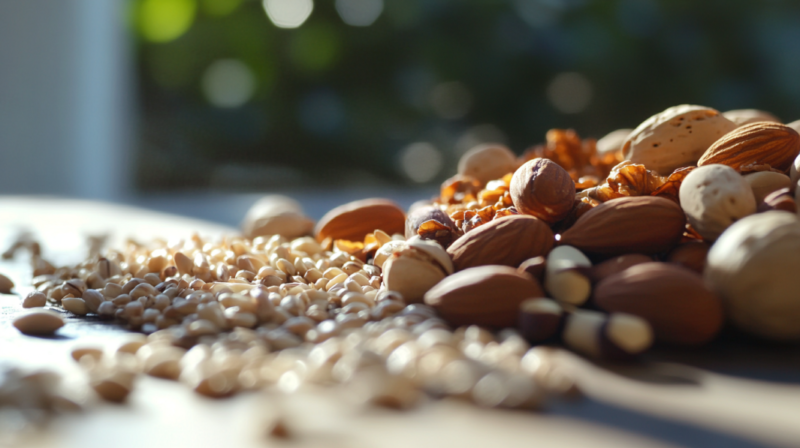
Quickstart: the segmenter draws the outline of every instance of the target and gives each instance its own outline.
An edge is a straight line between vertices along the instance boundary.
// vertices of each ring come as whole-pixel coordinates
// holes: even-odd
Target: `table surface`
[[[81,414],[63,416],[25,442],[27,446],[59,447],[152,446],[291,446],[373,447],[442,446],[614,446],[658,447],[663,446],[712,447],[800,446],[800,351],[797,346],[768,344],[729,332],[709,346],[693,350],[656,348],[640,363],[631,365],[599,364],[565,351],[559,352],[566,366],[577,376],[587,398],[576,402],[554,402],[542,413],[482,409],[455,399],[429,400],[410,412],[365,408],[350,401],[346,388],[308,388],[288,396],[276,391],[241,394],[230,399],[216,400],[199,397],[180,384],[148,377],[140,378],[126,405],[94,404]],[[31,231],[42,244],[44,257],[59,264],[77,263],[85,256],[87,235],[110,234],[112,246],[129,237],[142,241],[154,238],[188,238],[194,231],[209,239],[237,231],[232,227],[132,207],[77,200],[30,197],[0,197],[0,248],[4,248],[21,230]],[[22,253],[12,260],[0,260],[0,270],[16,283],[15,295],[0,295],[0,364],[54,368],[64,373],[71,382],[82,378],[69,353],[74,346],[115,346],[129,334],[109,323],[66,315],[68,324],[50,339],[20,335],[10,323],[22,311],[19,298],[32,289],[27,254]],[[297,437],[287,443],[266,437],[269,426],[280,417]]]

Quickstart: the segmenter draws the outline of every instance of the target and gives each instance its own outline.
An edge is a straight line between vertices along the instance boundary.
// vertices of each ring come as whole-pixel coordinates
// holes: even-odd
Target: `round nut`
[[[736,124],[726,118],[716,110],[702,106],[690,105],[681,105],[669,108],[662,112],[651,117],[641,124],[631,133],[623,147],[624,158],[633,162],[643,164],[650,170],[654,170],[663,175],[669,174],[677,168],[695,164],[709,147],[722,136],[736,128]]]
[[[513,175],[510,186],[510,195],[515,206],[520,213],[532,215],[552,225],[567,216],[573,207],[575,199],[575,185],[569,174],[561,167],[550,159],[535,158],[522,165]]]
[[[754,213],[756,209],[756,201],[749,184],[731,167],[724,165],[707,165],[693,170],[683,181],[680,188],[679,195],[681,206],[693,228],[705,239],[713,241],[728,227],[737,220]]]
[[[732,110],[721,113],[724,117],[733,122],[738,126],[741,126],[755,122],[763,122],[761,121],[781,123],[779,119],[772,114],[768,112],[755,109],[739,109],[737,110]]]
[[[770,194],[775,191],[792,186],[790,178],[784,174],[771,171],[763,171],[746,174],[742,177],[748,182],[754,193],[756,203],[759,204]]]
[[[280,195],[268,195],[257,201],[248,211],[243,220],[241,225],[244,235],[248,238],[254,238],[258,236],[280,235],[290,239],[311,234],[315,223],[305,216],[299,203],[288,197]]]
[[[498,144],[483,144],[475,147],[466,152],[459,161],[457,173],[475,178],[484,185],[490,181],[502,178],[504,176],[515,171],[517,167],[517,162],[515,154],[505,146]]]
[[[762,337],[777,340],[800,340],[800,294],[800,278],[797,274],[797,267],[800,263],[800,222],[794,214],[777,211],[769,211],[746,217],[730,226],[718,239],[709,252],[704,276],[711,288],[722,297],[728,317],[733,324],[743,330]]]

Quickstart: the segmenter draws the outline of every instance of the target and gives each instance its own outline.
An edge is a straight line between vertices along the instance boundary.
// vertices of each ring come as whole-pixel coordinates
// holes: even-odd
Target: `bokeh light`
[[[439,84],[432,90],[430,101],[433,108],[437,115],[446,119],[458,119],[464,117],[472,107],[473,99],[472,95],[468,88],[462,82],[448,82]]]
[[[581,112],[585,110],[591,102],[593,94],[591,83],[585,76],[579,73],[568,72],[558,74],[549,84],[546,91],[547,97],[552,105],[560,112],[566,114],[572,114]]]
[[[255,78],[251,70],[242,62],[234,59],[225,59],[216,61],[209,66],[203,74],[202,83],[203,92],[209,102],[215,106],[222,108],[233,108],[241,106],[252,97],[256,86]]]
[[[335,27],[324,22],[318,22],[306,26],[293,32],[289,48],[291,58],[296,67],[304,71],[321,71],[331,67],[339,56],[341,44],[339,35]]]
[[[226,16],[234,12],[241,4],[243,0],[200,0],[200,6],[203,13],[213,17],[221,17]]]
[[[344,106],[340,98],[335,92],[328,90],[319,90],[308,93],[300,102],[298,112],[300,123],[304,129],[318,135],[330,135],[340,130],[345,122],[345,111]]]
[[[296,28],[302,25],[312,13],[314,7],[313,0],[263,0],[263,6],[269,18],[276,27],[283,28]]]
[[[140,0],[135,7],[135,22],[141,36],[148,41],[162,43],[171,41],[183,35],[191,26],[195,18],[197,6],[195,0]]]
[[[337,11],[339,15],[345,23],[352,26],[363,27],[370,26],[376,21],[383,11],[384,4],[383,0],[336,0],[335,5]]]
[[[443,157],[441,152],[432,144],[428,142],[417,142],[409,145],[402,150],[399,156],[400,162],[400,166],[404,175],[414,182],[419,183],[425,183],[431,181],[438,175],[442,168],[443,164]]]

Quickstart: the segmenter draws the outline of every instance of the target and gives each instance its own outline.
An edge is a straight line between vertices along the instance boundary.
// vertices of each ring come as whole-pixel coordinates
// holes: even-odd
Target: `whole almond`
[[[640,254],[625,254],[604,261],[593,266],[591,270],[591,279],[595,284],[606,278],[616,274],[625,270],[632,266],[645,263],[652,262],[653,258],[651,256]]]
[[[719,164],[728,165],[741,173],[743,167],[750,165],[768,165],[772,168],[787,172],[800,151],[800,134],[792,128],[782,124],[769,122],[756,122],[738,128],[725,135],[708,148],[698,162],[698,166],[713,164]]]
[[[362,241],[367,234],[379,229],[390,235],[398,233],[403,235],[405,231],[405,215],[402,209],[392,201],[385,199],[366,199],[348,203],[335,208],[326,213],[317,224],[315,232],[318,241],[322,241],[327,238],[355,241]]]
[[[655,262],[637,265],[601,281],[595,288],[594,297],[595,305],[608,312],[624,312],[642,317],[652,325],[657,340],[669,343],[685,345],[698,345],[710,341],[719,331],[723,323],[723,310],[721,300],[706,287],[701,276],[689,270],[673,264]]]
[[[548,226],[542,221],[529,215],[513,215],[494,220],[475,229],[465,234],[455,241],[447,250],[451,257],[456,270],[461,270],[476,266],[489,265],[502,265],[516,267],[529,258],[547,255],[555,243],[554,235]]]
[[[449,323],[454,326],[469,325],[479,325],[493,327],[511,327],[516,324],[521,303],[529,298],[545,297],[538,282],[528,275],[518,273],[514,268],[494,265],[476,267],[463,270],[447,277],[426,293],[424,299],[425,303],[431,306]]]
[[[65,323],[62,317],[53,311],[41,309],[36,310],[23,315],[17,318],[13,321],[13,325],[21,332],[30,335],[52,335],[58,329],[62,327]]]
[[[589,256],[606,257],[631,253],[653,254],[669,250],[681,240],[685,227],[685,216],[679,205],[671,200],[650,196],[624,197],[608,201],[586,212],[572,227],[562,234],[561,243],[576,247]]]
[[[554,224],[567,216],[573,208],[575,197],[575,185],[569,174],[560,166],[551,160],[540,158],[536,158],[527,162],[514,172],[510,186],[510,195],[517,210],[521,213],[532,215],[550,224]]]

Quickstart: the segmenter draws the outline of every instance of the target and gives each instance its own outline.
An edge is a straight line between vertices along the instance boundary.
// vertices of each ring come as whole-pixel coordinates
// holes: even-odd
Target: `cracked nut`
[[[409,241],[406,248],[394,253],[383,265],[384,282],[388,290],[399,292],[404,299],[405,303],[421,303],[425,293],[447,276],[453,272],[453,265],[448,254],[438,243],[422,240],[418,237]]]
[[[569,174],[561,167],[549,159],[537,158],[527,162],[514,172],[510,186],[510,194],[515,207],[519,212],[537,217],[551,225],[563,219],[569,214],[573,207],[575,199],[575,184]]]

